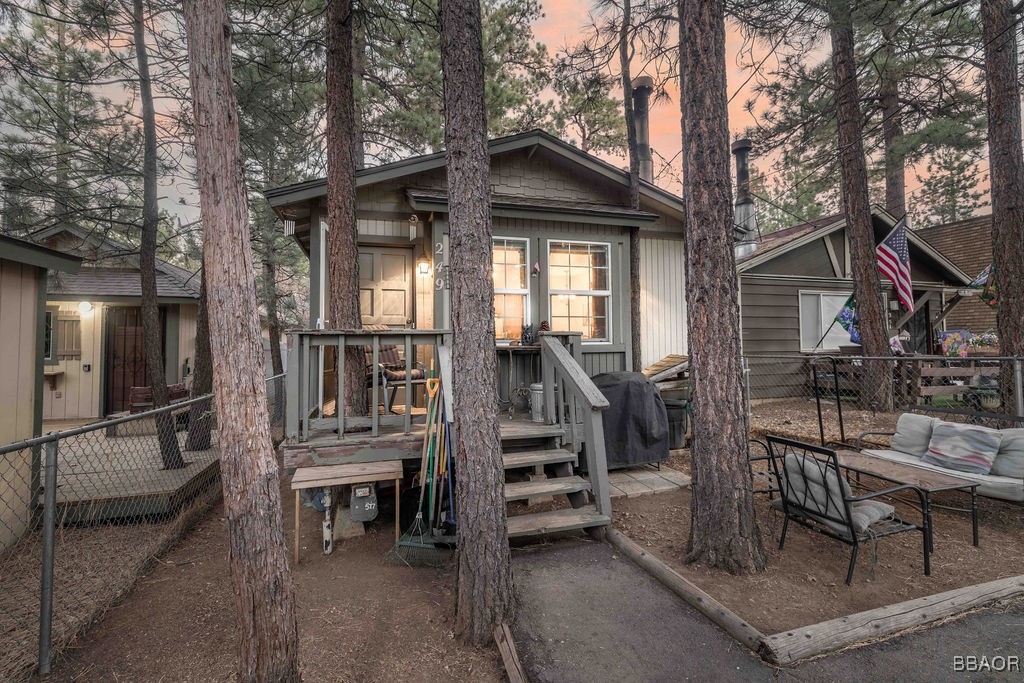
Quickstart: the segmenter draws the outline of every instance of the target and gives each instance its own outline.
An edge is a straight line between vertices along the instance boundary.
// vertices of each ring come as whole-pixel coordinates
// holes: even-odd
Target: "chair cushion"
[[[928,449],[923,458],[924,462],[959,472],[982,474],[989,474],[999,449],[1001,440],[999,430],[973,425],[941,421],[934,426]]]
[[[938,420],[932,417],[910,413],[903,413],[898,420],[895,433],[892,438],[892,449],[914,455],[919,458],[924,456],[928,448],[934,425]]]
[[[991,474],[1024,479],[1024,429],[1017,428],[1015,429],[1004,429],[1000,431],[1001,440],[998,452],[991,469]]]
[[[406,372],[404,369],[396,370],[385,368],[383,374],[388,382],[404,382],[406,379]],[[409,379],[413,381],[426,379],[425,370],[421,368],[413,368],[409,373]]]
[[[874,524],[880,521],[891,518],[895,512],[894,506],[878,501],[867,501],[857,501],[850,504],[853,527],[856,533],[861,534]],[[849,537],[849,531],[847,527],[834,521],[812,513],[806,513],[812,518],[828,526],[833,530],[844,536]],[[783,510],[783,502],[781,498],[774,498],[771,503],[772,507]]]
[[[846,516],[843,499],[850,495],[849,485],[827,461],[819,460],[813,457],[790,453],[785,456],[783,476],[785,480],[784,490],[788,502],[804,509],[810,513],[845,520]]]

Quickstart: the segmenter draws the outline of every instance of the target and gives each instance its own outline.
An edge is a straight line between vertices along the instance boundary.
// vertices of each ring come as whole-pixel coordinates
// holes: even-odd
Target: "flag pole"
[[[821,344],[828,335],[836,323],[838,314],[837,312],[837,316],[834,316],[830,325],[826,330],[815,346],[812,350],[812,352],[818,349]],[[840,310],[842,310],[842,306]]]

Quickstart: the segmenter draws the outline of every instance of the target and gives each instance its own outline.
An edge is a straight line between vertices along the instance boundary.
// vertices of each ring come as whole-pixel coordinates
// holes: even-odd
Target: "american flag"
[[[913,311],[914,307],[911,276],[911,272],[905,218],[902,218],[887,237],[876,247],[876,254],[879,271],[893,283],[898,300],[909,311]]]

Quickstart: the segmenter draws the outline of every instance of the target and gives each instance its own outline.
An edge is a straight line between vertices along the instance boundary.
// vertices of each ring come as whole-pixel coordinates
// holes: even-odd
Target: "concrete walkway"
[[[554,682],[649,681],[962,681],[993,680],[1024,681],[1024,672],[1016,671],[966,673],[953,670],[955,655],[1019,657],[1024,668],[1024,601],[984,611],[944,625],[779,670],[764,663],[637,566],[606,544],[586,541],[566,541],[516,552],[513,557],[519,606],[513,630],[522,663],[534,683]]]

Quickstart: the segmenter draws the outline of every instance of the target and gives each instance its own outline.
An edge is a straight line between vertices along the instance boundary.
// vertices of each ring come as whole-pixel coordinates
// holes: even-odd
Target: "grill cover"
[[[608,469],[617,469],[667,460],[669,455],[669,426],[666,408],[656,387],[640,373],[626,372],[613,372],[594,376],[593,381],[608,400],[610,405],[603,413],[603,423]]]

